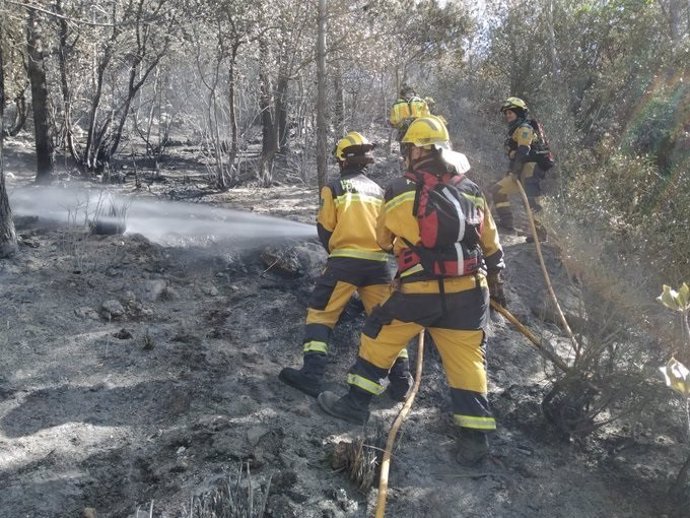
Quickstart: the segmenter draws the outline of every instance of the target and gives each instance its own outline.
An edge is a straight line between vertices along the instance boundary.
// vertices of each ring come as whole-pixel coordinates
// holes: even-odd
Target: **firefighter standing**
[[[368,314],[388,297],[393,274],[387,253],[376,242],[375,226],[383,204],[383,190],[373,181],[366,176],[366,166],[374,161],[370,152],[374,146],[358,132],[350,132],[336,144],[335,155],[340,167],[340,177],[322,189],[317,224],[318,235],[329,256],[325,270],[317,282],[309,302],[303,348],[303,365],[301,369],[283,368],[278,377],[284,382],[315,398],[322,391],[322,380],[328,360],[327,353],[332,331],[352,295],[357,291]],[[389,396],[394,400],[403,400],[412,383],[406,349],[402,350],[391,370]]]
[[[391,109],[389,120],[390,125],[397,130],[397,140],[400,142],[411,122],[417,118],[430,115],[429,108],[425,100],[418,96],[410,85],[402,85],[400,92],[400,97],[396,100]]]
[[[541,210],[540,200],[542,193],[540,182],[544,175],[544,171],[538,167],[534,157],[534,148],[538,143],[539,137],[527,118],[528,110],[526,103],[522,99],[515,97],[510,97],[502,104],[501,111],[508,126],[508,136],[505,142],[505,149],[510,161],[508,174],[502,179],[491,186],[490,190],[497,217],[499,227],[511,233],[516,233],[509,196],[519,192],[516,179],[522,183],[533,214],[538,214]],[[546,241],[546,231],[539,221],[535,217],[535,225],[537,229],[537,234],[540,241]],[[532,237],[528,235],[527,242],[532,241]]]
[[[447,127],[448,123],[445,117],[437,112],[437,105],[435,100],[431,97],[425,97],[424,100],[428,106],[429,114],[433,115],[439,119]]]
[[[419,258],[409,261],[414,256],[408,243],[420,243],[420,229],[414,210],[417,186],[414,180],[403,177],[392,182],[385,195],[385,205],[377,224],[378,242],[384,250],[393,250],[398,260],[400,284],[387,301],[370,315],[364,326],[358,358],[348,376],[349,393],[341,398],[330,392],[320,394],[317,401],[324,411],[339,418],[356,423],[365,423],[369,416],[368,408],[371,398],[384,390],[382,379],[408,341],[423,330],[428,330],[439,351],[450,388],[454,421],[459,427],[457,461],[465,465],[474,465],[488,454],[487,432],[494,430],[496,425],[489,409],[485,360],[486,327],[489,320],[489,295],[505,305],[500,274],[503,267],[503,254],[494,222],[478,186],[465,177],[458,188],[484,215],[483,225],[479,226],[479,263],[483,267],[472,274],[452,277],[430,273],[423,267]],[[470,168],[464,155],[451,151],[447,129],[436,117],[430,116],[413,121],[402,140],[409,170],[413,172],[424,171],[443,179],[454,174],[463,174]]]

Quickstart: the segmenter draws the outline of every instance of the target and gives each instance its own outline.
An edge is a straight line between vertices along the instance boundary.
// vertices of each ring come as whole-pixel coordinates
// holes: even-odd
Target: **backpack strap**
[[[413,215],[417,216],[421,199],[420,195],[423,188],[427,186],[430,188],[440,184],[449,184],[457,186],[465,179],[464,173],[444,173],[440,176],[430,172],[422,170],[415,171],[407,171],[404,175],[404,177],[414,181],[416,185],[416,191],[412,211]],[[434,180],[433,184],[427,181],[429,178]]]
[[[445,172],[440,176],[437,174],[422,170],[418,170],[416,171],[408,171],[402,176],[418,183],[425,183],[425,177],[432,177],[436,179],[438,183],[447,183],[458,184],[465,178],[465,173],[449,173]]]

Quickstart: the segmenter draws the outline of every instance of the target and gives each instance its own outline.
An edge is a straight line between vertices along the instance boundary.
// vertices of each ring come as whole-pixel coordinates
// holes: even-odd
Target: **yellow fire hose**
[[[546,268],[536,227],[533,216],[526,193],[519,178],[514,178],[523,201],[530,226],[540,265],[549,294],[552,301],[555,307],[563,327],[574,346],[575,350],[580,350],[579,345],[573,333],[559,304],[552,286],[548,272]]]
[[[392,451],[399,429],[409,413],[419,388],[421,379],[424,345],[424,330],[419,335],[415,382],[402,408],[392,425],[388,435],[381,466],[375,518],[384,518],[388,491],[388,481]],[[579,346],[561,309],[552,286],[544,261],[538,236],[532,213],[527,196],[519,179],[515,179],[525,207],[543,275],[552,301],[555,306],[562,324],[575,347],[579,350]],[[554,353],[544,347],[541,340],[535,335],[504,307],[492,300],[491,307],[502,315],[508,320],[526,337],[532,342],[541,355],[567,374],[570,370],[566,363]]]
[[[388,492],[389,475],[392,452],[399,429],[409,413],[420,386],[423,362],[424,348],[424,330],[419,335],[415,377],[415,381],[411,391],[391,427],[388,434],[381,465],[377,501],[375,513],[375,518],[384,518]],[[531,341],[542,356],[553,363],[564,372],[568,372],[569,368],[558,356],[544,347],[541,340],[504,307],[492,300],[491,307],[502,315],[508,320],[525,336]]]
[[[383,518],[384,516],[388,491],[388,480],[392,451],[398,431],[403,422],[409,413],[419,388],[421,379],[424,349],[424,331],[419,333],[416,367],[415,380],[412,389],[407,397],[403,406],[392,425],[388,435],[381,465],[378,494],[376,507],[375,518]]]
[[[541,340],[525,326],[510,312],[504,307],[492,300],[490,302],[492,308],[502,315],[516,327],[523,335],[529,339],[539,352],[540,355],[553,363],[565,373],[569,372],[569,368],[562,359],[552,352],[545,348]]]

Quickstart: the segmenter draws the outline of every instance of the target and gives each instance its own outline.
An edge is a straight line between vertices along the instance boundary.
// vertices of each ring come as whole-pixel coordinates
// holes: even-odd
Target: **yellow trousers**
[[[507,175],[491,186],[490,191],[499,224],[505,228],[513,228],[514,224],[510,196],[519,193],[519,189],[516,181],[511,175]],[[526,163],[523,167],[519,178],[526,193],[531,210],[535,214],[541,211],[541,190],[539,172],[535,163]]]
[[[367,315],[371,313],[373,308],[383,303],[389,296],[391,291],[390,284],[393,272],[387,262],[350,258],[331,257],[328,261],[326,268],[317,282],[309,302],[305,330],[304,353],[326,353],[332,331],[349,301],[356,291],[359,295]]]
[[[413,337],[426,329],[432,337],[439,351],[450,389],[454,419],[459,426],[481,430],[493,430],[497,426],[490,412],[487,396],[487,378],[485,364],[485,329],[488,323],[489,299],[488,287],[483,275],[444,279],[443,295],[440,291],[438,281],[417,281],[402,284],[383,305],[373,311],[364,326],[358,358],[348,376],[348,383],[360,390],[373,394],[379,394],[384,390],[383,379],[400,352]]]

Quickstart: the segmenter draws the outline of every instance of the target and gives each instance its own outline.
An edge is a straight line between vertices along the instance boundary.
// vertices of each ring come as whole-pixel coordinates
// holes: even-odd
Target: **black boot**
[[[308,353],[304,355],[304,364],[301,369],[287,368],[282,369],[279,375],[279,379],[283,382],[293,387],[310,396],[315,397],[323,390],[322,381],[327,362],[327,355],[322,353]]]
[[[483,431],[466,428],[461,428],[457,441],[457,446],[456,461],[461,465],[469,467],[477,465],[487,457],[489,452],[489,446],[487,433]]]
[[[540,243],[547,242],[548,238],[547,232],[543,226],[536,224],[537,237],[538,237]],[[526,237],[526,243],[534,243],[534,238],[531,233]]]
[[[413,385],[414,381],[409,368],[409,358],[397,358],[389,373],[389,379],[390,383],[385,392],[394,402],[404,402]]]
[[[516,235],[517,233],[514,223],[512,211],[511,212],[510,208],[503,207],[496,209],[497,216],[496,219],[496,223],[500,233],[508,235]]]
[[[372,395],[351,387],[350,392],[344,396],[340,397],[331,392],[323,392],[318,395],[317,401],[322,410],[333,416],[356,424],[364,425],[368,421],[370,413],[368,409],[369,403]]]

